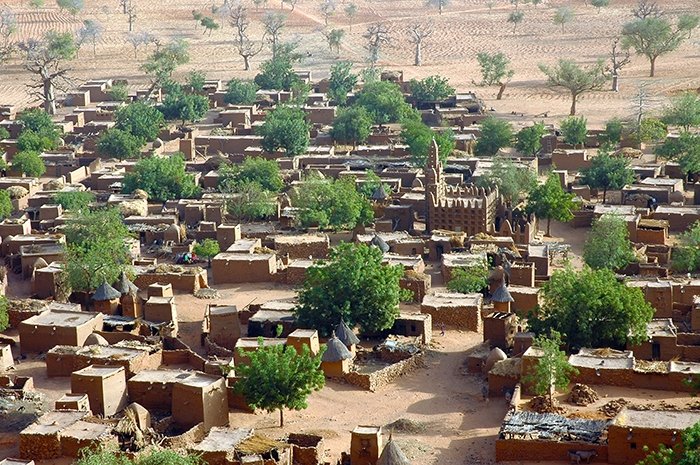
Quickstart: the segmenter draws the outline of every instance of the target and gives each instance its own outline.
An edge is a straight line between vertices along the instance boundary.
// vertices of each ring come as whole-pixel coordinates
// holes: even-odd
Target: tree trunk
[[[248,71],[249,69],[250,71],[249,57],[246,55],[242,55],[244,62],[244,70]]]
[[[438,0],[439,2],[439,14],[442,15],[443,11],[443,2],[442,0]]]
[[[604,188],[603,195],[604,193],[603,198],[603,203],[605,203],[606,202],[607,188],[608,187]]]
[[[51,115],[55,115],[56,111],[55,92],[52,80],[49,78],[44,78],[43,83],[44,108],[47,113]]]
[[[414,66],[421,66],[422,64],[422,42],[423,41],[419,40],[416,42],[415,55]]]
[[[570,116],[574,116],[576,113],[576,106],[577,102],[578,94],[572,93],[572,101],[570,109]]]
[[[615,92],[619,92],[619,76],[615,71],[612,76],[612,91]]]
[[[657,57],[652,57],[654,58],[650,58],[650,77],[654,77],[655,75],[655,61]]]
[[[280,416],[280,427],[284,427],[284,420],[283,409],[280,408],[279,410]]]
[[[96,57],[96,41],[93,41],[93,56]]]
[[[547,218],[547,222],[546,235],[547,237],[551,237],[551,218]]]
[[[497,100],[501,100],[504,92],[506,88],[507,84],[508,83],[499,83],[500,87],[496,98]]]

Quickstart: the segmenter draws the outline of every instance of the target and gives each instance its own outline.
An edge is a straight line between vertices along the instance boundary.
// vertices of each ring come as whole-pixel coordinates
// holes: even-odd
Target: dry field
[[[329,28],[345,28],[346,33],[339,56],[329,51],[321,32],[324,27],[319,0],[300,0],[293,12],[285,4],[283,10],[288,17],[282,40],[299,42],[299,50],[309,55],[299,67],[325,74],[336,59],[351,60],[360,68],[365,64],[364,34],[368,25],[382,21],[390,27],[392,43],[382,51],[380,64],[383,68],[404,70],[406,78],[440,74],[448,77],[455,86],[463,90],[474,88],[473,80],[480,80],[475,57],[479,51],[503,51],[512,58],[516,73],[502,101],[491,100],[497,89],[478,89],[485,99],[500,113],[523,112],[522,122],[531,121],[537,114],[548,112],[550,120],[555,121],[567,115],[569,96],[547,88],[537,65],[566,57],[589,63],[607,55],[612,41],[630,17],[635,0],[614,0],[599,13],[582,0],[545,2],[538,6],[524,5],[525,18],[514,33],[506,19],[512,7],[506,0],[498,0],[490,11],[485,0],[452,0],[442,15],[421,0],[353,0],[359,8],[352,25],[343,10],[349,0],[339,3],[336,13],[330,18]],[[75,81],[100,78],[125,78],[138,85],[147,79],[138,69],[148,52],[144,47],[136,57],[126,38],[128,27],[117,0],[88,0],[86,10],[75,18],[58,10],[49,0],[45,9],[29,10],[25,0],[5,0],[4,4],[12,9],[18,17],[19,29],[14,38],[21,40],[38,36],[48,30],[78,30],[83,19],[96,19],[105,26],[105,33],[97,47],[97,56],[93,58],[90,45],[81,51],[80,58],[71,63]],[[190,70],[202,70],[211,78],[252,77],[258,64],[269,56],[264,52],[253,59],[253,70],[246,73],[232,43],[233,31],[227,22],[210,36],[194,25],[192,9],[207,12],[224,0],[204,1],[165,0],[159,1],[133,0],[136,7],[135,31],[149,31],[163,41],[178,37],[186,38],[191,44],[191,62],[177,72],[181,78]],[[592,123],[599,124],[612,116],[623,116],[631,113],[631,100],[640,85],[646,84],[649,93],[659,98],[658,104],[675,91],[700,88],[700,43],[693,37],[677,51],[659,59],[656,78],[648,79],[648,62],[639,56],[623,71],[620,94],[607,91],[585,95],[578,108]],[[25,87],[28,77],[17,60],[4,66],[0,73],[0,103],[25,104],[30,102]],[[412,67],[413,50],[406,33],[409,25],[430,23],[435,33],[425,41],[424,67]],[[699,10],[700,1],[663,0],[659,2],[669,15]],[[571,5],[577,15],[563,30],[551,21],[555,8],[565,4]],[[250,3],[252,39],[262,38],[260,19],[266,9],[255,10],[251,0],[242,0]],[[281,4],[274,0],[268,0],[267,9],[281,12]]]

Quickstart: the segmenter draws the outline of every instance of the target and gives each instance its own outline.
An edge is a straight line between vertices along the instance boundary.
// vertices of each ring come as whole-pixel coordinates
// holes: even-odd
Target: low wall
[[[392,382],[396,379],[423,366],[423,353],[419,353],[409,358],[371,373],[364,373],[352,372],[345,374],[344,380],[349,383],[367,390],[374,392]]]
[[[569,463],[568,450],[575,450],[586,451],[593,450],[597,451],[597,456],[591,459],[591,463],[607,463],[608,459],[608,446],[573,442],[559,442],[539,440],[505,439],[498,439],[496,442],[496,461],[511,461],[522,462],[523,460],[550,461],[564,462]]]
[[[193,293],[204,287],[208,287],[206,271],[204,271],[199,274],[150,273],[139,274],[135,279],[134,284],[141,289],[146,289],[149,285],[157,283],[168,283],[172,285],[172,289],[189,293]]]
[[[592,385],[604,385],[626,387],[640,389],[647,389],[682,392],[692,392],[691,387],[687,386],[684,381],[688,378],[688,375],[680,372],[658,373],[638,372],[633,370],[617,369],[600,369],[596,375],[596,369],[576,366],[579,371],[578,375],[573,376],[571,382]]]

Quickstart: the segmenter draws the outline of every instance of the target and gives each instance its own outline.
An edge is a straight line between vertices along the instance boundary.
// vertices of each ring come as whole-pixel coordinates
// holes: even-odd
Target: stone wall
[[[410,358],[388,366],[380,370],[370,373],[360,373],[352,371],[348,373],[344,376],[345,381],[366,390],[373,392],[391,383],[396,379],[423,366],[424,357],[422,353],[418,353]]]

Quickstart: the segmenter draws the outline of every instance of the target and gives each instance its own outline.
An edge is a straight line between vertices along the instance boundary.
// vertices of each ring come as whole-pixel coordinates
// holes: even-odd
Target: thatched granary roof
[[[390,248],[388,244],[380,237],[376,234],[372,239],[370,243],[371,246],[374,246],[378,248],[383,252],[381,253],[385,253],[389,252]]]
[[[105,301],[117,299],[121,298],[121,293],[107,283],[105,282],[99,286],[93,295],[92,299],[95,301]]]
[[[491,298],[492,302],[513,302],[514,300],[510,294],[506,286],[502,285],[494,292]]]
[[[353,355],[343,343],[334,335],[328,340],[327,344],[327,348],[322,357],[322,362],[336,362],[347,359],[352,359]]]
[[[377,462],[377,465],[410,465],[410,462],[399,446],[390,438],[383,450]]]
[[[343,320],[336,326],[335,330],[335,334],[338,339],[347,347],[359,343],[360,341],[351,329],[347,325]]]
[[[115,289],[123,295],[130,294],[136,294],[140,289],[132,283],[123,271],[119,280],[115,285]]]

